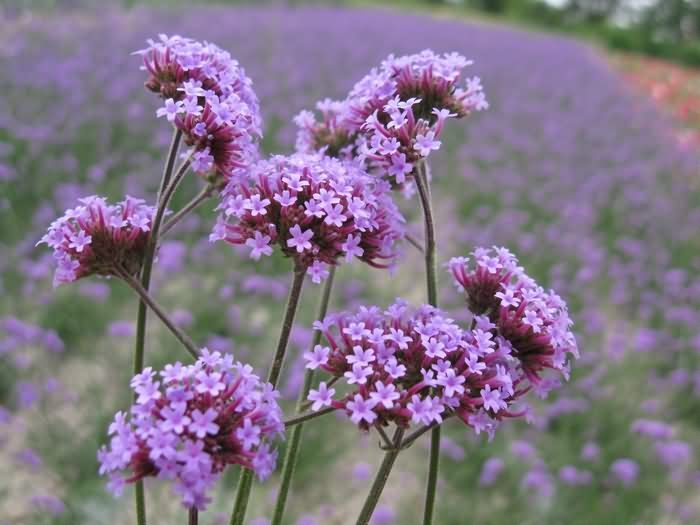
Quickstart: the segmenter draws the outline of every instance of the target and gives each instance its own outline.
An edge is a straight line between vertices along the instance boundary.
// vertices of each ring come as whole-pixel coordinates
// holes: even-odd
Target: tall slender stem
[[[267,380],[272,386],[276,388],[279,380],[290,336],[297,310],[306,273],[306,269],[297,267],[294,272],[294,276],[287,303],[281,331],[272,364],[268,374]]]
[[[133,362],[133,375],[140,374],[144,367],[145,336],[147,319],[147,303],[140,299],[137,313],[136,332]],[[182,134],[181,130],[175,130],[171,142],[160,183],[157,200],[159,204],[161,195],[170,180],[179,149]],[[155,251],[155,241],[158,233],[152,230],[151,235],[152,239],[146,251],[141,270],[140,283],[144,290],[149,290]],[[135,484],[135,496],[136,518],[137,525],[146,525],[146,510],[143,480],[138,480]]]
[[[182,137],[182,131],[175,128],[169,149],[167,159],[165,164],[162,178],[159,186],[157,202],[158,203],[170,181],[179,149]]]
[[[188,512],[188,525],[198,525],[198,512],[197,508],[193,507],[191,507]]]
[[[405,237],[406,241],[410,243],[415,248],[420,252],[423,253],[424,251],[423,247],[419,241],[409,233],[406,233],[404,237]]]
[[[120,271],[120,276],[139,296],[141,300],[152,310],[183,345],[190,354],[196,359],[200,356],[197,346],[188,335],[181,330],[169,317],[162,308],[150,295],[140,282],[125,271]]]
[[[136,521],[137,525],[146,525],[146,516],[145,493],[144,489],[143,480],[137,480],[134,486],[134,492],[136,512]]]
[[[406,437],[401,444],[402,450],[407,448],[411,446],[416,440],[426,433],[430,431],[435,428],[435,426],[440,423],[434,422],[429,425],[422,427]],[[451,417],[453,417],[454,413],[446,415],[443,421]]]
[[[151,243],[152,249],[155,253],[160,228],[168,206],[171,199],[180,183],[186,175],[191,163],[191,154],[179,167],[160,197],[158,207],[154,218],[152,222],[152,228]]]
[[[404,430],[397,427],[393,437],[393,448],[386,452],[382,463],[377,473],[356,523],[356,525],[366,525],[368,524],[377,505],[382,492],[388,480],[389,476],[400,450],[400,445]]]
[[[437,482],[439,467],[441,432],[441,425],[437,425],[431,430],[430,452],[430,456],[428,476],[424,508],[423,525],[429,525],[433,523],[434,510],[437,488]]]
[[[437,306],[437,269],[435,225],[431,201],[431,194],[425,166],[425,160],[418,164],[415,179],[423,211],[425,228],[425,243],[424,252],[426,272],[426,278],[428,301],[432,306]]]
[[[302,438],[303,424],[299,423],[292,430],[288,442],[282,467],[280,487],[278,493],[271,525],[279,525],[282,520],[295,469]],[[331,265],[329,275],[325,283],[319,305],[317,320],[322,320],[326,317],[335,276],[336,267]],[[297,400],[296,409],[297,414],[302,412],[313,381],[314,371],[307,368],[304,377],[304,381]],[[312,342],[312,348],[319,344],[321,339],[321,330],[315,330]]]
[[[294,417],[285,420],[284,424],[286,428],[295,427],[293,428],[298,428],[303,425],[303,423],[310,420],[314,419],[333,412],[338,409],[334,407],[327,407],[320,410],[311,412],[302,413]],[[291,443],[287,446],[291,445]]]
[[[290,291],[278,343],[268,375],[268,381],[275,389],[279,380],[293,324],[300,298],[306,272],[306,268],[295,266],[293,281]],[[253,472],[248,469],[243,469],[240,476],[235,500],[230,522],[231,525],[243,525],[252,486]]]
[[[214,190],[214,186],[208,185],[201,190],[193,199],[168,220],[163,225],[160,232],[161,237],[165,235],[185,217],[211,196]]]
[[[418,163],[415,179],[423,210],[425,229],[425,247],[424,251],[425,259],[428,302],[433,306],[437,307],[438,301],[438,292],[435,225],[431,201],[431,192],[428,177],[428,170],[426,160]],[[435,426],[431,433],[430,459],[424,510],[423,525],[431,525],[433,521],[440,453],[441,426]]]

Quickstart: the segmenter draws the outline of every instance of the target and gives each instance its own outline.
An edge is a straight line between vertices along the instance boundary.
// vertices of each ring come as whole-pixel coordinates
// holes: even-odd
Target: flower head
[[[506,349],[494,349],[489,355],[479,351],[477,330],[465,331],[443,312],[426,304],[413,311],[401,299],[384,311],[376,307],[363,307],[356,313],[345,312],[331,315],[322,323],[317,324],[327,342],[327,346],[319,346],[303,355],[309,367],[322,369],[336,378],[344,378],[350,389],[344,396],[334,399],[325,386],[309,396],[314,411],[328,405],[346,411],[353,422],[363,429],[378,425],[384,426],[393,423],[399,426],[440,424],[447,416],[456,416],[476,430],[493,432],[501,418],[521,415],[511,410],[511,404],[527,390],[520,386],[521,380],[511,365],[511,359]],[[474,361],[481,365],[474,371]]]
[[[312,153],[318,152],[331,157],[351,160],[356,152],[355,143],[357,137],[358,129],[348,122],[348,101],[337,101],[326,99],[315,104],[322,120],[319,121],[313,112],[306,110],[302,111],[293,119],[298,128],[296,143],[297,152]]]
[[[211,239],[250,246],[252,258],[271,254],[274,245],[304,268],[313,268],[314,280],[320,280],[324,272],[322,265],[336,265],[342,256],[348,259],[357,258],[375,267],[387,267],[396,254],[394,243],[403,236],[403,218],[391,198],[385,182],[369,176],[359,168],[332,158],[315,155],[297,154],[288,157],[276,156],[253,165],[250,178],[231,181],[222,193],[222,201],[218,208],[222,213]]]
[[[235,95],[252,110],[250,116],[255,127],[259,128],[260,120],[258,99],[252,88],[252,82],[238,62],[228,52],[209,42],[201,42],[175,35],[169,37],[161,33],[157,40],[149,39],[147,48],[134,52],[143,58],[143,69],[150,75],[145,84],[146,88],[165,99],[184,100],[202,97],[208,92],[221,98],[226,98],[231,95]]]
[[[469,258],[452,258],[448,265],[459,290],[465,292],[468,309],[476,316],[479,352],[488,353],[493,350],[495,343],[499,347],[506,347],[519,362],[523,372],[531,382],[540,384],[540,372],[546,368],[560,370],[564,375],[568,375],[568,356],[579,357],[576,341],[571,329],[573,323],[569,317],[566,303],[552,291],[545,291],[519,267],[517,259],[505,248],[495,248],[491,249],[477,248],[473,254],[476,263],[474,268],[470,267]]]
[[[128,415],[118,412],[109,428],[110,444],[99,450],[100,473],[110,475],[110,487],[117,489],[128,483],[150,476],[173,481],[173,490],[179,495],[184,506],[204,509],[208,501],[207,493],[227,465],[237,464],[254,471],[263,480],[273,471],[277,453],[270,449],[269,442],[275,435],[283,433],[282,413],[276,401],[276,392],[252,373],[246,365],[234,363],[232,357],[203,349],[202,356],[193,364],[186,367],[177,362],[158,374],[148,369],[134,377],[131,385],[138,398]]]
[[[94,274],[106,276],[119,274],[125,272],[132,276],[139,272],[148,241],[152,220],[156,210],[151,206],[146,205],[143,200],[126,197],[123,201],[111,206],[103,197],[91,196],[79,200],[79,206],[66,210],[63,216],[55,220],[38,244],[45,243],[54,250],[54,257],[57,263],[54,279],[54,285],[70,282]]]
[[[192,148],[192,166],[195,171],[207,177],[221,177],[225,180],[231,177],[234,170],[245,167],[258,156],[256,141],[261,135],[261,119],[258,100],[252,88],[252,82],[236,60],[227,52],[208,42],[199,42],[178,36],[160,35],[158,40],[148,40],[149,47],[135,53],[143,55],[143,67],[150,75],[145,85],[148,89],[161,95],[164,100],[164,107],[157,110],[157,116],[166,116],[184,135],[184,142]]]
[[[202,106],[196,105],[194,110],[183,109],[177,113],[173,119],[176,127],[183,132],[185,144],[192,147],[192,166],[195,172],[209,178],[219,176],[225,180],[230,179],[237,170],[247,167],[258,158],[257,139],[260,133],[253,123],[251,116],[251,108],[235,94],[222,98],[207,91],[201,100]]]
[[[370,165],[382,171],[398,184],[402,184],[411,173],[417,163],[442,146],[439,137],[448,118],[461,118],[473,112],[489,108],[478,77],[462,79],[463,70],[472,63],[456,53],[440,55],[427,49],[417,54],[398,57],[390,56],[355,85],[345,101],[334,106],[338,110],[333,129],[341,129],[344,137],[357,136],[354,147],[360,157],[366,159]],[[308,137],[313,134],[305,133],[302,142],[305,146],[313,142]],[[320,128],[308,118],[307,129],[315,130]]]

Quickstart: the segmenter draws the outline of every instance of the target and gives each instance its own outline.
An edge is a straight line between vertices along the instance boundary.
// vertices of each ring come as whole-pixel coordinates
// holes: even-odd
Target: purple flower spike
[[[486,352],[491,342],[498,340],[500,345],[509,347],[513,356],[518,360],[523,373],[543,393],[548,387],[539,374],[545,369],[559,370],[567,378],[569,371],[568,356],[579,357],[575,338],[570,329],[572,322],[569,317],[566,303],[552,291],[547,292],[523,271],[517,260],[506,248],[493,249],[477,248],[473,253],[477,267],[471,270],[468,258],[453,258],[448,265],[459,290],[465,293],[468,308],[475,316],[480,348]]]
[[[150,90],[161,95],[165,105],[157,111],[157,116],[164,116],[183,132],[185,144],[193,147],[192,166],[193,170],[209,179],[222,178],[227,181],[238,168],[245,168],[258,157],[256,141],[261,135],[261,119],[258,100],[252,88],[252,82],[235,59],[212,43],[200,42],[178,36],[159,35],[159,41],[149,40],[149,47],[135,53],[143,56],[144,68],[150,75],[145,85]]]
[[[384,312],[374,306],[361,308],[359,312],[334,314],[316,325],[323,333],[328,346],[318,346],[303,355],[310,368],[320,368],[336,378],[344,378],[350,390],[340,398],[334,398],[335,391],[322,382],[318,390],[312,390],[308,398],[314,411],[329,406],[346,411],[352,421],[362,429],[394,423],[399,426],[440,424],[447,416],[456,416],[479,433],[484,431],[492,435],[502,417],[516,417],[523,414],[511,410],[511,405],[528,390],[523,376],[517,372],[509,347],[500,341],[495,342],[481,328],[465,331],[438,309],[425,305],[413,312],[404,301],[398,300]]]
[[[357,139],[357,128],[347,120],[349,106],[347,101],[335,101],[326,99],[317,103],[316,107],[322,116],[320,122],[311,111],[305,110],[299,113],[293,120],[299,129],[297,134],[296,145],[297,151],[307,153],[318,152],[331,157],[349,160],[353,158],[356,153],[355,143]]]
[[[45,243],[54,250],[54,258],[58,262],[54,277],[54,285],[70,282],[91,275],[111,276],[125,271],[134,276],[140,269],[148,240],[155,208],[144,204],[143,200],[128,197],[115,205],[109,205],[103,197],[92,196],[81,199],[78,207],[66,210],[65,214],[50,225],[48,232],[38,244]]]
[[[403,185],[413,173],[416,164],[441,147],[440,135],[448,118],[461,118],[473,112],[489,108],[479,78],[469,78],[462,82],[462,71],[472,63],[456,53],[440,55],[427,49],[418,54],[399,57],[390,56],[355,85],[346,99],[342,101],[324,100],[317,103],[320,119],[310,111],[304,110],[294,118],[298,129],[296,150],[307,153],[318,152],[332,157],[361,162],[372,172],[387,177],[398,185]]]
[[[263,480],[270,475],[276,463],[276,452],[270,448],[269,441],[284,432],[281,410],[276,401],[278,393],[252,373],[250,367],[239,362],[234,364],[232,356],[203,349],[201,358],[192,365],[184,366],[179,363],[169,365],[159,374],[161,381],[156,381],[156,374],[149,367],[132,379],[131,385],[138,398],[129,415],[118,412],[109,428],[110,444],[99,450],[100,473],[110,475],[110,491],[118,495],[123,485],[150,476],[173,481],[173,489],[180,497],[184,506],[204,509],[209,500],[207,493],[227,465],[239,465],[252,470]]]
[[[399,57],[390,56],[354,86],[347,99],[342,127],[358,130],[356,149],[371,165],[384,171],[396,183],[401,184],[412,174],[415,164],[440,148],[441,144],[439,137],[448,118],[461,118],[473,112],[489,108],[479,78],[468,78],[460,85],[463,70],[472,63],[456,53],[440,55],[427,49],[418,54]]]
[[[291,257],[301,266],[311,268],[313,281],[319,281],[328,273],[323,270],[329,265],[336,265],[342,257],[349,259],[357,258],[375,267],[385,268],[391,264],[396,255],[395,242],[403,236],[403,218],[390,196],[388,185],[384,181],[371,177],[358,167],[326,156],[297,154],[288,157],[276,156],[253,165],[249,179],[231,180],[222,194],[222,201],[218,208],[223,213],[210,237],[211,241],[222,240],[234,245],[243,244],[251,248],[251,257],[257,260],[263,255],[271,255],[274,244],[287,256]]]

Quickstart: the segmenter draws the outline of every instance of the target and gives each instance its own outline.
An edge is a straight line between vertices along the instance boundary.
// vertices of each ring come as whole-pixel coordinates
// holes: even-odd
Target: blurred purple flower
[[[635,483],[638,477],[640,469],[638,463],[633,460],[625,458],[614,460],[610,467],[610,472],[613,478],[621,483],[625,486],[630,486]]]

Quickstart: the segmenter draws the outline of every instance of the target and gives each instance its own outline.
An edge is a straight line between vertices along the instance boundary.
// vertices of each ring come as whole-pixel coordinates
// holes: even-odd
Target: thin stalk
[[[150,246],[155,253],[159,233],[161,225],[171,199],[180,183],[184,178],[190,166],[192,156],[190,155],[179,167],[177,171],[172,177],[170,182],[161,195],[156,213],[152,223],[152,232]]]
[[[419,252],[424,253],[424,249],[421,243],[415,237],[408,233],[406,233],[404,237],[405,237],[406,241],[410,243],[413,247],[417,249]]]
[[[134,486],[134,490],[136,511],[136,521],[137,525],[146,525],[146,515],[145,494],[143,480],[137,480]]]
[[[331,413],[337,409],[334,407],[328,407],[315,412],[310,412],[304,413],[286,420],[284,422],[285,427],[288,428],[292,427],[299,428],[305,422],[322,416]]]
[[[161,237],[165,235],[184,218],[195,209],[209,198],[212,194],[214,190],[213,186],[209,185],[204,188],[187,204],[168,220],[163,225],[160,232]]]
[[[198,525],[198,512],[197,508],[193,507],[191,507],[188,512],[188,525]]]
[[[292,430],[285,453],[281,474],[281,481],[278,493],[271,525],[280,525],[283,516],[297,460],[302,438],[303,428],[302,420]],[[329,275],[324,286],[318,310],[317,320],[322,320],[326,317],[334,282],[336,267],[331,265]],[[301,413],[306,402],[314,377],[314,370],[306,369],[303,385],[298,397],[296,408],[296,413]],[[320,343],[322,332],[316,329],[311,345],[312,349]]]
[[[419,438],[426,433],[434,429],[437,424],[434,422],[429,425],[423,427],[409,435],[404,439],[401,445],[402,450],[403,450],[409,447]],[[453,414],[451,414],[447,416],[446,415],[445,419],[452,417]]]
[[[441,425],[437,425],[431,430],[430,453],[430,457],[428,477],[424,509],[423,524],[428,525],[433,524],[433,519],[437,487],[437,482],[439,467],[440,451],[441,429]]]
[[[182,131],[175,128],[172,138],[168,153],[167,159],[165,164],[162,178],[159,186],[157,203],[159,203],[164,191],[170,182],[181,141],[182,135]]]
[[[432,207],[430,189],[426,173],[425,160],[418,164],[415,179],[423,211],[425,230],[425,243],[424,252],[426,272],[426,278],[428,301],[432,306],[437,306],[437,269],[436,246],[435,224]]]
[[[423,211],[425,228],[425,259],[428,302],[433,306],[438,307],[438,290],[436,244],[435,225],[431,200],[431,191],[428,178],[428,170],[426,161],[418,163],[415,179]],[[441,426],[435,426],[431,433],[431,442],[429,467],[424,510],[423,525],[432,525],[434,511],[439,463],[439,459],[441,432]]]
[[[366,525],[368,524],[377,505],[382,492],[385,486],[397,457],[400,451],[400,445],[404,430],[397,427],[393,437],[393,448],[386,452],[382,463],[377,473],[356,523],[356,525]]]
[[[279,380],[295,316],[297,311],[306,272],[306,268],[295,268],[293,282],[289,294],[281,331],[272,364],[268,375],[267,380],[275,389]]]
[[[267,378],[272,387],[276,388],[281,372],[294,320],[298,306],[306,273],[306,269],[296,266],[294,272],[293,282],[290,290],[280,335],[274,357]],[[235,500],[230,522],[231,525],[243,525],[252,486],[253,472],[248,469],[243,469],[240,476]]]
[[[381,425],[376,425],[375,428],[384,442],[384,450],[388,450],[393,447],[393,444],[390,439]]]
[[[137,293],[141,300],[152,310],[183,345],[188,352],[196,359],[199,357],[199,351],[196,345],[189,336],[180,329],[169,317],[162,308],[150,295],[140,282],[125,271],[119,271],[120,277]]]
[[[140,374],[144,367],[145,336],[147,320],[147,304],[140,299],[137,313],[136,334],[133,361],[133,375]],[[157,203],[160,202],[161,195],[170,180],[179,149],[182,133],[179,129],[174,131],[164,168],[157,197]],[[149,290],[157,237],[157,231],[151,230],[151,240],[145,254],[140,275],[140,283],[144,290]],[[147,525],[144,487],[142,479],[135,482],[135,494],[136,521],[137,525]]]

